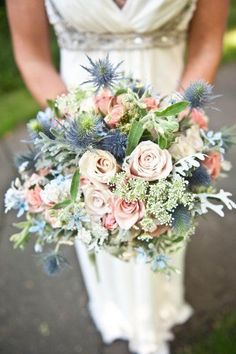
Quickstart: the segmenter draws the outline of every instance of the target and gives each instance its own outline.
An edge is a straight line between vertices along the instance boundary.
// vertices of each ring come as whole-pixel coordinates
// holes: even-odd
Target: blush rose
[[[121,198],[116,198],[113,202],[113,214],[118,225],[123,229],[127,230],[129,229],[140,220],[143,218],[145,209],[144,205],[145,204],[141,201],[128,202]]]
[[[143,141],[134,149],[129,158],[128,163],[126,167],[127,171],[130,175],[138,178],[142,178],[148,181],[154,181],[159,179],[166,178],[170,173],[172,169],[172,161],[170,153],[166,150],[162,150],[158,145],[150,141]]]
[[[106,151],[100,150],[96,150],[92,151],[86,151],[82,156],[79,162],[79,166],[81,174],[83,177],[102,183],[108,183],[111,179],[116,173],[118,169],[118,164],[117,166],[116,160],[112,154]]]

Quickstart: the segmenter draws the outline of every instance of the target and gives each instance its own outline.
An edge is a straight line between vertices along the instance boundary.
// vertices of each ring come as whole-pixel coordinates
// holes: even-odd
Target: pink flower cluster
[[[103,115],[106,123],[110,128],[116,128],[126,113],[126,108],[122,100],[122,95],[114,96],[111,93],[108,89],[105,89],[100,92],[100,94],[95,97],[95,110]],[[159,103],[157,99],[150,97],[143,98],[143,102],[146,106],[147,110],[157,109]]]
[[[145,213],[145,206],[143,202],[139,200],[130,202],[117,196],[112,193],[109,182],[115,175],[120,168],[117,164],[113,156],[109,152],[100,150],[85,152],[80,160],[79,165],[81,173],[81,186],[84,196],[85,206],[90,217],[97,221],[101,220],[103,226],[110,231],[115,230],[118,226],[122,229],[128,230],[143,218]],[[146,141],[140,143],[131,154],[123,167],[127,173],[127,178],[141,178],[147,181],[154,181],[162,178],[166,178],[170,173],[172,169],[172,163],[171,156],[167,150],[161,150],[158,145],[150,141]]]

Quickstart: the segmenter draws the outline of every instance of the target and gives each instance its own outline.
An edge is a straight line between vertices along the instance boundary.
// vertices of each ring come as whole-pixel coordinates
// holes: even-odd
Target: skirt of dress
[[[188,319],[192,312],[191,307],[184,302],[184,288],[183,284],[184,278],[184,264],[185,248],[173,256],[172,261],[172,265],[179,269],[180,273],[168,277],[163,274],[155,273],[150,270],[150,265],[142,264],[138,264],[134,262],[125,262],[103,251],[99,252],[93,257],[90,256],[81,241],[77,240],[76,246],[83,276],[89,297],[89,308],[94,322],[101,335],[104,342],[108,344],[117,339],[129,340],[129,348],[131,352],[142,354],[164,354],[168,353],[168,349],[167,342],[174,338],[170,330],[173,325],[183,323]]]

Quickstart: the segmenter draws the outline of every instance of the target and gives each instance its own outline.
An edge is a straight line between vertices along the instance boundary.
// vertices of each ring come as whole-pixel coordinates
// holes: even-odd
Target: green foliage
[[[14,224],[15,227],[21,230],[19,233],[16,233],[11,236],[10,241],[13,242],[14,246],[14,248],[19,248],[23,249],[25,245],[29,240],[30,236],[29,230],[31,225],[31,221],[29,220],[26,221],[17,223],[18,224]]]
[[[78,170],[76,170],[72,178],[71,186],[70,191],[71,198],[74,202],[76,200],[79,188],[80,180],[80,171]]]
[[[143,124],[138,121],[134,121],[132,124],[128,137],[128,142],[126,152],[127,155],[131,154],[131,153],[135,148],[138,144],[143,134],[144,130]]]
[[[236,312],[232,312],[226,315],[217,316],[217,317],[207,330],[206,329],[197,337],[191,339],[191,344],[182,349],[177,350],[177,354],[236,354],[236,344],[235,340],[236,336]]]
[[[165,117],[174,116],[178,114],[183,111],[183,110],[189,106],[189,102],[187,101],[182,101],[173,104],[169,106],[163,110],[157,111],[155,111],[155,115],[158,117]]]
[[[178,131],[179,127],[179,124],[175,116],[170,116],[166,117],[160,116],[160,117],[155,114],[158,112],[149,112],[146,116],[141,119],[141,121],[143,124],[144,129],[146,129],[151,135],[154,140],[156,140],[159,145],[162,149],[167,148],[171,147],[170,146],[173,142],[175,137],[174,133]]]

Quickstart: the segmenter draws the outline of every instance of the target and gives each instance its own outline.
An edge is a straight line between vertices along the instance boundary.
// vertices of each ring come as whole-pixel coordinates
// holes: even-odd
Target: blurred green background
[[[0,89],[0,114],[1,118],[0,131],[0,136],[2,136],[8,131],[12,130],[19,123],[33,117],[38,108],[36,103],[27,91],[14,62],[13,54],[12,50],[8,24],[7,21],[5,5],[3,0],[0,0],[0,46],[1,50],[0,55],[0,66],[1,70]],[[223,64],[231,61],[236,61],[236,0],[231,1],[229,18],[227,31],[225,35],[224,46],[224,51],[222,61]],[[58,62],[58,47],[57,49],[55,38],[53,38],[52,52],[56,65]]]

